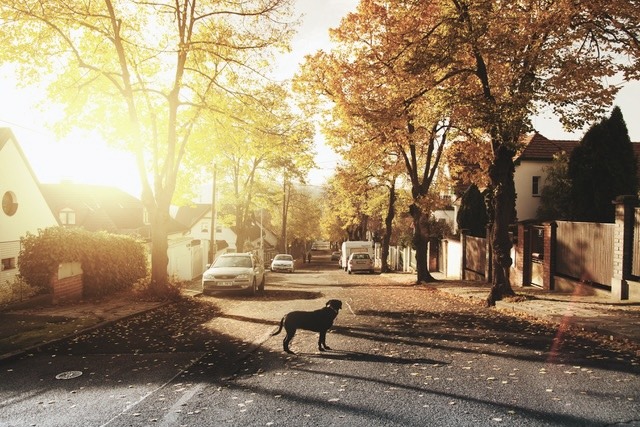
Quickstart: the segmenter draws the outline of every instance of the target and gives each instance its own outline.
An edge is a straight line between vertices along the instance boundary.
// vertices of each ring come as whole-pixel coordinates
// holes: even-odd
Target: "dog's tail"
[[[278,329],[270,335],[273,336],[277,335],[282,331],[283,327],[284,321],[285,318],[283,317],[280,322],[279,325]]]

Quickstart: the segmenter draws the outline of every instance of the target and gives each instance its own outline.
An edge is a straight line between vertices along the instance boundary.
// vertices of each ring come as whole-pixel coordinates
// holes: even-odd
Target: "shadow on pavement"
[[[315,358],[350,361],[365,362],[388,363],[404,365],[422,364],[439,365],[445,365],[449,363],[426,358],[408,358],[389,356],[378,354],[373,354],[360,352],[346,351],[339,351],[331,350],[330,352],[316,353],[299,353],[299,355],[314,358]]]

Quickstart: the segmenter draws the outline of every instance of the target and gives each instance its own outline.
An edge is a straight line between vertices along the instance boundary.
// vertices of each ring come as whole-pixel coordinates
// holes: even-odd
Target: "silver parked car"
[[[202,291],[205,295],[220,291],[245,290],[254,295],[258,291],[264,291],[265,283],[265,271],[263,263],[252,253],[227,253],[219,256],[211,266],[203,273],[202,280]]]
[[[291,254],[277,254],[273,259],[270,267],[271,271],[287,271],[293,273],[295,270],[295,262]]]
[[[364,252],[362,253],[352,253],[348,260],[347,267],[347,271],[350,275],[353,272],[361,271],[365,271],[370,273],[374,273],[374,266],[373,261],[369,254]]]

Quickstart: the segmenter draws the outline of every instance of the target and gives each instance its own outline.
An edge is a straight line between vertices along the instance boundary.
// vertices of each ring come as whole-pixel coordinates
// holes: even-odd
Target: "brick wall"
[[[58,304],[62,302],[67,302],[78,301],[82,299],[83,295],[82,270],[80,263],[68,263],[60,264],[57,272],[52,279],[52,287],[53,291],[52,300],[52,304]]]

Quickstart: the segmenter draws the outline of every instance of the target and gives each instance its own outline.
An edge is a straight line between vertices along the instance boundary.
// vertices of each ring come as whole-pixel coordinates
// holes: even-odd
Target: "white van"
[[[345,271],[347,271],[348,262],[349,256],[353,253],[360,252],[364,252],[369,254],[372,260],[374,256],[374,243],[371,241],[347,241],[342,244],[341,256],[340,261],[340,267]]]

